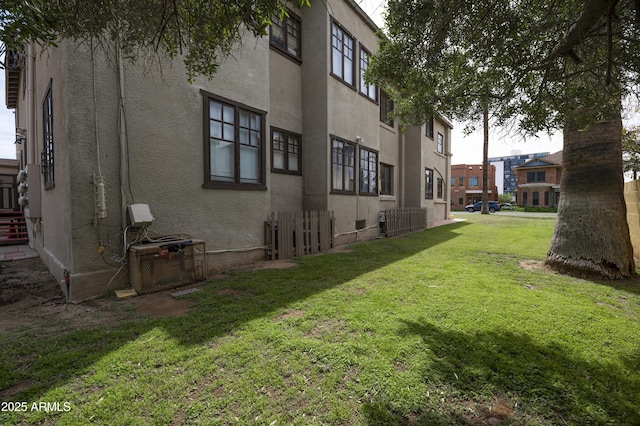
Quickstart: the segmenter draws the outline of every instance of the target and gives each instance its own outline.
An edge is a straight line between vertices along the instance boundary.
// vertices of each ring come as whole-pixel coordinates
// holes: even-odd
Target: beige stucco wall
[[[18,158],[21,166],[29,172],[28,181],[30,206],[25,208],[30,244],[36,249],[54,277],[59,281],[63,279],[65,269],[69,269],[73,262],[70,246],[73,225],[70,205],[71,197],[71,181],[68,151],[68,121],[65,113],[55,113],[65,109],[64,101],[66,94],[68,77],[65,71],[66,54],[63,44],[61,48],[34,49],[26,58],[16,110],[16,126],[27,129],[27,140],[19,147]],[[44,190],[40,154],[43,150],[43,102],[45,94],[51,83],[53,107],[53,128],[55,167],[54,175],[55,187]],[[31,80],[29,76],[33,76],[33,84],[27,86],[26,82]]]
[[[378,40],[369,21],[363,18],[352,0],[334,0],[324,4],[302,9],[302,65],[270,50],[268,38],[247,37],[242,47],[222,64],[213,80],[201,78],[189,84],[180,58],[144,66],[124,65],[124,105],[126,116],[126,169],[130,173],[123,190],[132,192],[133,202],[148,204],[155,219],[149,230],[163,234],[187,234],[206,241],[210,271],[264,257],[264,221],[271,210],[334,210],[337,245],[377,237],[379,210],[404,206],[429,207],[429,218],[447,216],[448,200],[424,202],[424,166],[441,172],[445,185],[445,198],[449,193],[447,156],[434,155],[435,150],[424,139],[422,127],[409,127],[406,134],[379,122],[379,105],[359,94],[359,77],[357,73],[355,90],[331,75],[331,16],[355,37],[354,65],[358,70],[360,45],[374,53]],[[113,255],[122,256],[122,224],[127,222],[122,213],[118,67],[113,60],[114,52],[92,58],[86,48],[66,43],[37,58],[38,78],[35,87],[36,129],[42,129],[41,101],[49,81],[53,81],[56,187],[42,192],[44,219],[33,221],[34,240],[42,257],[59,281],[70,271],[69,300],[82,300],[128,286],[128,268],[119,269]],[[203,138],[203,90],[265,112],[264,145],[266,190],[204,189]],[[394,166],[394,195],[381,197],[331,194],[331,134],[353,142],[360,136],[359,145],[378,152],[379,162]],[[270,126],[302,134],[302,176],[270,173]],[[106,178],[107,218],[95,222],[93,174]],[[38,144],[36,162],[42,149],[42,135],[34,132]],[[365,220],[367,229],[356,232],[356,220]],[[445,125],[446,140],[449,145],[449,131]],[[19,122],[27,120],[21,112]]]
[[[269,111],[269,98],[268,39],[248,41],[234,57],[224,63],[213,80],[199,79],[190,85],[179,60],[163,66],[161,72],[152,66],[146,69],[126,63],[124,74],[129,183],[135,202],[148,204],[155,220],[150,230],[161,233],[185,233],[206,241],[208,251],[233,250],[229,253],[211,253],[209,261],[209,269],[221,268],[227,264],[263,257],[263,224],[270,209],[269,191],[211,189],[202,187],[204,179],[203,150],[203,101],[200,89],[264,111]],[[100,170],[106,180],[108,217],[93,227],[94,205],[92,174],[98,174],[98,164],[93,97],[92,63],[86,50],[62,43],[58,54],[38,60],[37,99],[41,99],[49,79],[53,77],[56,187],[43,192],[42,203],[47,215],[37,227],[36,240],[40,246],[43,259],[60,276],[65,268],[71,272],[69,299],[80,300],[127,285],[127,273],[116,276],[118,269],[106,264],[116,264],[107,257],[106,263],[98,252],[100,246],[107,246],[109,256],[121,246],[119,234],[121,229],[120,156],[117,101],[118,85],[116,64],[99,57],[96,63],[96,105],[99,121],[97,136],[100,148]],[[268,114],[264,142],[268,143]],[[266,173],[266,186],[270,186],[270,174]],[[264,165],[269,170],[268,158]],[[269,152],[265,145],[264,156]]]
[[[633,246],[634,257],[639,260],[640,256],[640,181],[633,181],[629,182],[626,182],[624,186],[624,194],[627,211],[627,218],[632,246]]]
[[[450,169],[451,157],[450,153],[451,139],[450,127],[436,116],[434,120],[434,138],[426,137],[424,126],[406,126],[403,157],[405,176],[404,191],[405,203],[406,207],[419,207],[428,209],[428,226],[432,226],[435,221],[448,219],[450,214]],[[433,200],[425,199],[425,168],[431,168],[434,173],[434,179]],[[444,134],[444,147],[442,154],[437,152],[437,133]],[[443,178],[443,198],[437,198],[437,178]]]
[[[270,125],[297,134],[303,134],[302,79],[302,65],[271,48],[269,56],[269,84],[270,100],[269,119]],[[289,175],[275,172],[271,174],[271,199],[270,206],[272,211],[298,211],[303,210],[303,180],[302,175]],[[267,155],[269,156],[271,146],[269,141]],[[269,137],[270,137],[270,129],[266,129]],[[302,143],[302,151],[306,145]]]
[[[329,50],[328,44],[329,14],[324,12],[324,5],[319,4],[310,8],[302,8],[302,52],[303,68],[302,79],[303,145],[303,209],[308,210],[328,210],[328,196],[330,185],[330,169],[326,166],[330,158],[327,147],[329,143],[327,131],[328,110],[327,81],[329,77],[328,70]]]

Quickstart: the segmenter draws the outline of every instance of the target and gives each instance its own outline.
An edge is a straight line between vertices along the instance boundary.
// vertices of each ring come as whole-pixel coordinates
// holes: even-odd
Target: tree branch
[[[564,39],[559,42],[552,50],[548,56],[542,61],[542,65],[549,63],[553,61],[560,56],[571,56],[576,54],[572,50],[580,43],[601,17],[606,16],[609,10],[618,0],[588,0],[584,10],[576,22],[572,25]]]

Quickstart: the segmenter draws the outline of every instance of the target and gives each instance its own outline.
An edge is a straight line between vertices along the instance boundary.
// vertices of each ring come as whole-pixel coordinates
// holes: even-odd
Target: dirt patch
[[[42,302],[51,300],[64,299],[64,295],[59,285],[38,257],[4,262],[0,262],[0,305],[6,305],[20,302],[28,299],[33,302],[38,301]]]
[[[277,321],[285,320],[291,318],[295,318],[303,316],[306,312],[302,310],[294,310],[296,311],[291,311],[281,315],[275,318],[276,322]]]
[[[184,299],[178,299],[166,293],[156,293],[147,295],[139,296],[131,300],[134,305],[136,305],[139,311],[144,314],[156,317],[169,317],[186,315],[194,304],[194,300]]]
[[[253,296],[253,295],[254,294],[247,290],[241,290],[228,288],[226,289],[219,289],[214,291],[214,294],[221,296],[230,296],[233,298],[247,298]]]
[[[523,260],[518,263],[521,269],[537,272],[540,272],[554,274],[555,272],[550,268],[546,265],[544,261],[536,260]]]

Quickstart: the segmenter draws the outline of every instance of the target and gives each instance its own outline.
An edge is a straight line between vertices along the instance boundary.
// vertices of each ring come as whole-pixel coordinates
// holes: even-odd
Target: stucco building
[[[30,241],[56,278],[60,279],[69,301],[83,300],[130,285],[124,260],[133,232],[129,211],[132,205],[148,205],[149,233],[185,235],[205,242],[208,270],[265,258],[264,222],[271,211],[332,210],[335,215],[335,245],[377,237],[380,211],[388,208],[415,207],[426,209],[429,223],[449,217],[451,123],[438,115],[421,127],[407,126],[404,132],[389,116],[394,104],[381,90],[364,82],[363,74],[378,44],[377,27],[353,0],[331,0],[325,4],[293,10],[283,21],[276,19],[267,38],[248,36],[234,54],[223,62],[213,80],[199,78],[189,85],[181,62],[148,68],[116,60],[116,50],[100,55],[67,40],[44,52],[30,45],[15,53],[6,74],[12,83],[7,94],[7,106],[16,110],[16,127],[26,129],[26,141],[18,146],[19,166],[27,171],[29,204],[26,208]]]
[[[475,165],[460,164],[451,166],[451,178],[450,182],[451,192],[451,205],[453,210],[464,210],[465,206],[482,200],[482,194],[483,190],[482,185],[483,174],[482,165],[475,164]],[[489,201],[498,201],[498,190],[496,184],[496,166],[489,164],[488,173],[488,195]]]
[[[531,159],[515,169],[518,184],[517,187],[516,200],[518,204],[522,206],[547,207],[554,208],[558,206],[560,195],[560,183],[562,171],[562,150],[548,156],[540,158]]]

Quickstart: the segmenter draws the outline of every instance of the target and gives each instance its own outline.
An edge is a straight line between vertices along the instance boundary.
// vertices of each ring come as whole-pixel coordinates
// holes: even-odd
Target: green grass
[[[600,283],[548,273],[541,267],[553,230],[555,220],[471,214],[466,221],[400,237],[354,245],[352,252],[303,257],[293,269],[230,273],[227,278],[212,281],[200,292],[189,296],[196,304],[186,316],[160,319],[144,317],[130,308],[131,301],[113,301],[112,309],[120,309],[124,320],[97,326],[64,324],[64,333],[51,333],[57,321],[0,334],[0,389],[18,389],[9,400],[28,402],[70,402],[69,412],[0,412],[0,422],[7,424],[115,425],[174,424],[340,425],[426,425],[485,424],[492,417],[503,424],[540,425],[640,425],[640,287],[636,279],[620,283]]]

